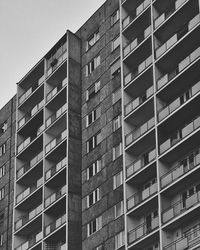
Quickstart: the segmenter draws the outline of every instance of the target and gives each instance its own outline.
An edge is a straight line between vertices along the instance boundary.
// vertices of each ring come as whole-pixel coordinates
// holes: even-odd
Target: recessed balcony
[[[138,159],[126,167],[126,174],[127,178],[134,174],[140,170],[146,167],[155,160],[156,156],[156,149],[152,149],[148,151]]]
[[[63,186],[63,187],[58,190],[58,191],[51,194],[45,199],[45,208],[46,208],[53,204],[63,196],[66,194],[66,185]]]
[[[45,147],[45,152],[46,154],[53,150],[53,149],[57,147],[57,145],[58,145],[63,141],[66,139],[67,135],[67,130],[62,131],[56,138],[55,138],[48,143]]]
[[[66,78],[62,80],[62,83],[55,87],[47,94],[46,98],[46,102],[49,102],[53,97],[57,95],[57,93],[59,93],[61,89],[62,89],[66,86],[67,82],[67,76]]]
[[[56,231],[63,226],[66,222],[66,214],[63,215],[59,217],[53,222],[46,226],[44,230],[45,237],[46,237]]]
[[[39,232],[33,235],[26,241],[14,249],[17,250],[26,250],[31,248],[43,239],[43,233],[44,232],[40,231]]]
[[[54,113],[49,117],[46,119],[46,128],[50,126],[52,124],[58,119],[59,119],[60,116],[62,116],[63,112],[64,114],[67,109],[67,104],[65,104]]]
[[[180,129],[175,132],[174,132],[172,136],[161,144],[160,145],[160,154],[162,154],[166,151],[173,147],[175,145],[180,141],[194,132],[195,132],[195,130],[199,129],[200,125],[200,116],[199,116],[193,120],[188,124],[181,129]]]
[[[158,216],[152,218],[151,222],[147,224],[148,223],[144,223],[138,226],[132,230],[128,232],[128,244],[130,244],[139,240],[151,233],[158,228],[159,224]]]
[[[48,180],[55,175],[57,174],[55,173],[57,173],[66,166],[67,162],[67,158],[66,157],[63,159],[55,165],[45,172],[45,178],[46,182]]]

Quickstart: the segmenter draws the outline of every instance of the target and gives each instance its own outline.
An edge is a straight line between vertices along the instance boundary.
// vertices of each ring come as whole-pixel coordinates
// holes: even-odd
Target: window
[[[100,64],[100,55],[98,55],[98,56],[92,59],[86,66],[86,76],[87,76],[93,72]]]
[[[87,225],[88,237],[102,228],[102,216],[97,217],[95,220],[92,221]]]
[[[119,157],[121,154],[122,156],[122,143],[119,144],[115,147],[113,147],[113,161]]]
[[[91,47],[98,41],[100,37],[99,30],[94,33],[92,34],[94,35],[90,36],[86,43],[86,50],[87,50]]]
[[[118,21],[120,16],[119,13],[119,9],[117,10],[112,14],[111,19],[111,25],[113,25]]]
[[[119,249],[120,248],[125,244],[124,239],[124,231],[123,231],[119,233],[115,236],[115,249]]]
[[[113,51],[118,47],[120,46],[120,36],[116,37],[114,40],[113,38],[112,45],[112,51]]]
[[[4,123],[0,125],[0,134],[4,133],[8,128],[7,121],[5,122]]]
[[[111,71],[111,74],[113,78],[117,76],[120,72],[121,69],[121,65],[120,58],[116,58],[118,59],[113,61],[115,62],[112,62],[110,67]]]
[[[123,180],[123,172],[121,171],[113,177],[113,189],[115,189],[119,187],[121,184],[122,186]]]
[[[1,145],[0,148],[0,155],[1,157],[4,153],[5,155],[6,149],[6,143],[5,143]]]
[[[115,218],[117,218],[121,216],[122,214],[123,216],[124,210],[123,201],[122,201],[118,203],[117,203],[114,208],[115,210]]]
[[[5,175],[6,171],[6,165],[2,165],[4,166],[0,167],[0,178],[1,178]]]
[[[91,151],[100,143],[101,139],[101,133],[100,132],[94,136],[87,141],[87,153]]]
[[[0,200],[2,200],[4,198],[5,194],[5,188],[4,187],[0,189]]]
[[[0,216],[0,226],[2,226],[4,221],[4,214],[3,212]]]
[[[100,117],[101,113],[101,109],[99,106],[98,108],[94,110],[86,116],[86,127],[87,127],[96,120]]]
[[[92,193],[87,196],[87,207],[89,207],[96,203],[96,202],[100,200],[100,191],[98,187],[97,189],[92,192]]]
[[[103,248],[104,250],[103,245],[100,245],[93,250],[103,250]]]
[[[94,95],[95,97],[95,95],[100,89],[100,81],[95,82],[94,84],[92,84],[91,88],[90,86],[86,92],[86,99],[87,101],[93,97]]]
[[[4,245],[3,244],[3,234],[0,234],[0,246]]]
[[[117,101],[121,99],[121,88],[120,88],[114,92],[113,95],[113,104],[117,102]]]
[[[101,160],[96,160],[98,161],[95,161],[92,165],[87,168],[87,180],[88,180],[93,176],[97,174],[101,169]]]
[[[121,117],[121,115],[117,116],[115,119],[114,117],[113,124],[113,130],[114,132],[120,128],[122,124]]]

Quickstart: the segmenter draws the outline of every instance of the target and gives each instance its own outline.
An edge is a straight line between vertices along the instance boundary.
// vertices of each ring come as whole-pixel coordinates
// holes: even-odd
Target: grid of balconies
[[[145,249],[147,242],[154,242],[159,227],[162,233],[157,237],[163,237],[161,241],[164,249],[184,249],[199,246],[199,225],[193,229],[189,219],[197,218],[200,203],[198,185],[193,189],[189,188],[192,184],[199,172],[200,159],[199,155],[200,121],[198,107],[200,103],[199,93],[200,89],[199,76],[200,43],[198,38],[200,30],[200,11],[199,1],[179,0],[162,1],[158,0],[150,1],[139,1],[121,0],[121,7],[122,13],[121,24],[123,67],[123,81],[124,125],[123,130],[125,155],[124,153],[126,181],[125,187],[126,199],[127,233],[127,248],[134,249]],[[158,216],[152,224],[144,216],[146,210],[150,211],[158,208]],[[157,181],[146,186],[144,182],[149,178],[155,178]],[[188,191],[184,191],[186,187],[183,183],[188,183]],[[189,232],[184,231],[191,227]],[[183,235],[180,237],[180,230]]]

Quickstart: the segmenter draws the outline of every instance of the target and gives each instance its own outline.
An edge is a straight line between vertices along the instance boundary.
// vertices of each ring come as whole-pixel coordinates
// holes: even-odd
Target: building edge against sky
[[[199,148],[200,122],[198,106],[200,101],[200,79],[199,75],[200,59],[200,43],[198,39],[200,31],[200,0],[183,0],[169,1],[153,0],[120,0],[107,0],[81,28],[74,34],[68,31],[26,76],[18,83],[16,105],[13,106],[14,98],[1,111],[1,158],[0,173],[2,180],[0,190],[1,204],[5,205],[4,220],[0,225],[0,230],[8,236],[5,224],[10,225],[7,216],[12,210],[12,202],[8,208],[9,200],[14,200],[13,213],[13,235],[12,249],[21,250],[28,249],[81,249],[85,250],[120,249],[166,249],[200,249],[200,184],[199,180],[200,168],[200,152]],[[15,128],[9,131],[11,118],[15,119],[16,108],[16,136],[14,141]],[[11,249],[5,242],[5,236],[0,233],[2,249]],[[15,170],[12,166],[15,144]],[[14,144],[7,145],[9,140]]]

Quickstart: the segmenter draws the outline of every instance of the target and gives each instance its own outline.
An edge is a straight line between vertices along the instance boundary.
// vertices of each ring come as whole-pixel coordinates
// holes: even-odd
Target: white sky
[[[77,31],[84,23],[106,0],[0,0],[0,88],[0,110],[16,92],[16,84],[47,52],[63,35],[67,29],[71,30],[73,32]]]

